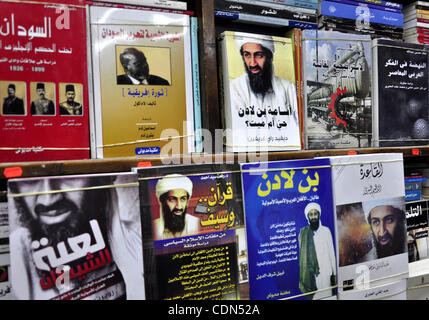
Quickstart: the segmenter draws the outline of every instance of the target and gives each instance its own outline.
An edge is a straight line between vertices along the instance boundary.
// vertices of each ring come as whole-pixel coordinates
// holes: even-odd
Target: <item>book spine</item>
[[[217,17],[229,19],[238,21],[247,22],[269,26],[280,26],[284,27],[286,26],[299,28],[304,29],[317,29],[317,24],[299,21],[280,18],[267,17],[248,14],[242,14],[217,10],[215,10],[215,16]]]
[[[202,127],[201,122],[201,111],[200,88],[199,64],[198,45],[198,22],[197,17],[191,17],[190,19],[191,25],[191,43],[192,65],[193,93],[194,111],[194,120],[195,142],[195,147],[196,152],[202,152],[203,150],[201,132]]]
[[[401,14],[402,13],[400,9],[385,7],[368,3],[360,3],[355,1],[345,0],[331,0],[329,1],[337,2],[350,5],[357,6],[366,6],[369,8],[370,8],[378,10],[385,10],[383,11],[393,12]]]
[[[314,0],[254,0],[254,2],[262,2],[278,4],[283,4],[291,6],[298,7],[308,8],[317,9],[318,7],[318,1]]]
[[[326,27],[352,30],[359,31],[366,33],[377,33],[381,32],[386,33],[394,33],[403,34],[404,28],[374,23],[370,23],[363,28],[359,25],[357,25],[355,20],[343,18],[326,16],[322,16],[319,20],[319,27]]]
[[[266,6],[270,8],[286,10],[303,13],[306,13],[316,15],[318,10],[314,9],[301,7],[292,6],[281,3],[270,2],[253,0],[227,0],[228,2],[237,3],[242,3],[260,6]]]
[[[387,1],[375,0],[355,0],[358,2],[368,4],[373,4],[386,7],[395,8],[401,10],[403,9],[403,5],[400,3],[391,2]]]
[[[403,15],[392,12],[390,12],[372,9],[359,6],[353,6],[335,2],[325,1],[322,0],[321,5],[321,9],[320,11],[321,15],[325,15],[344,18],[354,20],[363,24],[372,23],[376,23],[401,27],[403,26]]]
[[[132,5],[143,6],[154,7],[171,9],[186,10],[187,10],[187,3],[183,1],[158,0],[93,0],[88,2],[111,2],[124,5]]]
[[[223,0],[214,0],[214,6],[215,10],[233,12],[241,14],[251,14],[260,16],[265,17],[269,17],[289,19],[308,22],[316,23],[317,19],[316,15],[305,14],[305,13],[294,12],[287,10],[274,9],[267,6],[259,6],[250,4],[240,3],[240,4]]]

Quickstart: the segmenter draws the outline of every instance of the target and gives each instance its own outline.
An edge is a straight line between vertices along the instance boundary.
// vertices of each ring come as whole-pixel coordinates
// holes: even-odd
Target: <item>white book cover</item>
[[[219,36],[221,87],[223,103],[224,128],[226,132],[226,152],[233,152],[275,151],[286,150],[297,150],[301,149],[294,66],[293,43],[291,38],[279,37],[237,32],[226,31]]]
[[[190,34],[190,17],[184,14],[166,13],[150,11],[90,6],[90,23],[92,47],[94,94],[95,146],[97,158],[168,154],[186,154],[194,151],[194,126],[191,45]]]
[[[140,212],[137,173],[117,173],[61,176],[26,178],[8,180],[8,205],[10,225],[10,278],[13,296],[19,300],[110,300],[123,299],[138,300],[145,299]],[[3,261],[0,255],[0,266],[8,264],[7,260]]]
[[[338,257],[338,291],[339,299],[372,299],[373,295],[369,295],[369,289],[380,288],[408,277],[408,256],[406,232],[405,199],[405,193],[403,167],[403,154],[378,154],[331,157],[332,174],[336,222]],[[381,295],[392,295],[392,290]],[[400,291],[395,289],[396,294]]]

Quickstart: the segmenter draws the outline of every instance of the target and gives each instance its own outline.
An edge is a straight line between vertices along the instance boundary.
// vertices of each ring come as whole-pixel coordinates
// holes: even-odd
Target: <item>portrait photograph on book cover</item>
[[[148,299],[239,299],[241,289],[246,292],[245,286],[248,280],[247,267],[247,247],[244,235],[244,219],[241,198],[240,174],[231,171],[238,171],[237,165],[197,165],[155,169],[147,168],[138,170],[139,176],[141,204],[146,293]]]
[[[370,36],[360,35],[354,35],[331,31],[304,30],[303,35],[303,72],[305,96],[305,124],[306,146],[310,149],[325,149],[361,147],[371,147],[372,129],[371,74],[371,59]]]
[[[56,113],[56,84],[51,82],[31,82],[30,85],[31,112],[31,115],[36,116],[54,116]]]
[[[124,46],[116,45],[117,73],[117,85],[171,85],[171,67],[170,48],[162,47],[136,46]]]
[[[394,198],[392,199],[386,199],[369,201],[340,205],[336,207],[337,217],[337,226],[339,249],[339,267],[371,261],[407,252],[406,227],[405,211],[403,198]]]
[[[224,108],[226,128],[232,130],[232,135],[227,137],[227,150],[232,151],[246,150],[251,151],[255,149],[262,150],[300,150],[299,127],[292,40],[288,38],[238,32],[232,32],[226,31],[220,41],[223,51],[223,67]]]
[[[1,108],[1,115],[6,116],[23,116],[27,115],[26,82],[20,81],[0,81],[0,98],[2,103]]]
[[[129,173],[19,179],[9,181],[8,194],[12,194],[8,202],[11,227],[10,231],[11,279],[14,295],[17,299],[32,300],[82,300],[145,299],[144,282],[142,274],[142,252],[140,215],[138,198],[137,175]]]
[[[66,116],[82,116],[84,112],[83,101],[83,85],[80,83],[63,83],[59,82],[59,114]]]

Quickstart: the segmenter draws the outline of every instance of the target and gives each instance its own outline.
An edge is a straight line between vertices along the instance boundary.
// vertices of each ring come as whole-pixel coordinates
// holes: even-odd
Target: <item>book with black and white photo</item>
[[[373,140],[375,147],[412,146],[429,145],[429,105],[428,86],[429,82],[428,71],[429,58],[427,46],[385,39],[374,39],[372,44],[373,58],[373,99],[374,103],[373,114],[373,129],[374,133]]]

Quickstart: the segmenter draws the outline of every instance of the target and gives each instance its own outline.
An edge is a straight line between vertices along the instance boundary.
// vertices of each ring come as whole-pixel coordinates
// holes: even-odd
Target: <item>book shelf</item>
[[[215,18],[214,11],[214,0],[187,0],[189,10],[194,12],[198,19],[199,55],[202,127],[209,130],[214,137],[215,130],[222,128],[219,91],[219,79],[217,57],[217,34],[229,28],[233,30],[248,30],[253,27],[258,29],[262,33],[280,35],[289,28],[283,28],[259,26],[253,26],[237,22],[231,23]],[[161,156],[149,156],[147,157],[133,157],[77,160],[33,162],[0,163],[0,187],[6,184],[5,179],[13,177],[27,177],[61,175],[128,171],[133,167],[140,165],[165,165]],[[290,152],[270,152],[265,159],[272,161],[290,159],[306,159],[315,157],[326,156],[355,154],[384,153],[398,152],[404,154],[405,165],[425,162],[425,157],[429,157],[429,146],[410,147],[366,148],[346,149],[305,150]],[[231,155],[225,154],[197,154],[195,155],[177,155],[169,158],[170,163],[191,164],[196,162],[219,162],[227,160],[231,162]],[[246,157],[242,154],[236,154],[232,156],[235,162]],[[406,0],[395,1],[406,5]]]

